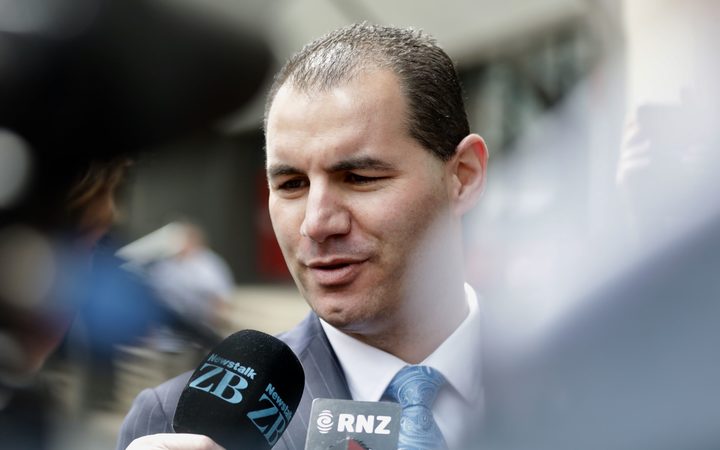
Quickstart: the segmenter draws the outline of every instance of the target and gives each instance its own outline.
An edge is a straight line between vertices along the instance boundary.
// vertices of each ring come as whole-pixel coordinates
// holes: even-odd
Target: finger
[[[181,433],[175,434],[165,433],[167,434],[157,434],[144,436],[134,440],[125,450],[226,450],[209,437],[202,435]]]

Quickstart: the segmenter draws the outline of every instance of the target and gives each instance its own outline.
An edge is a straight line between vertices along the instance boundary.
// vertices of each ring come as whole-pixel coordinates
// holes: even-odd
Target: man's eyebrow
[[[267,177],[272,178],[282,176],[297,175],[302,173],[300,170],[292,166],[285,164],[273,164],[267,168]]]
[[[330,171],[335,172],[359,170],[375,170],[382,171],[393,170],[394,166],[387,162],[371,157],[358,157],[356,158],[352,158],[341,161],[331,166]]]

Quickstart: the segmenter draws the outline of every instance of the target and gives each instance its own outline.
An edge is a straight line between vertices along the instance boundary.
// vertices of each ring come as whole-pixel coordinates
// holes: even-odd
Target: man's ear
[[[451,194],[454,204],[454,210],[460,217],[475,205],[484,188],[488,158],[488,151],[483,138],[476,134],[470,134],[463,139],[457,147],[454,155],[448,163],[447,167],[450,172],[449,175]]]

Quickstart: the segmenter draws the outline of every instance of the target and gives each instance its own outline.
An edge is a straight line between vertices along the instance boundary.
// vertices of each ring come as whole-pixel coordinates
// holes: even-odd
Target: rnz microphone
[[[276,443],[291,421],[302,396],[304,381],[304,372],[296,356],[285,343],[267,334],[252,330],[244,330],[233,334],[212,349],[195,371],[181,394],[173,421],[174,432],[201,434],[208,436],[228,450],[269,449]]]
[[[371,402],[316,398],[313,402],[308,428],[305,450],[397,450],[400,426],[401,408],[398,403],[386,402]]]

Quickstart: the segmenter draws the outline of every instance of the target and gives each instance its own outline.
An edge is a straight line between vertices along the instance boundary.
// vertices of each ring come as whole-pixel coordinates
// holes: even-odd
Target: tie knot
[[[398,402],[402,408],[413,406],[422,406],[431,409],[439,388],[446,382],[442,374],[433,368],[426,366],[413,365],[405,367],[398,372],[390,383],[386,391],[387,395]]]

